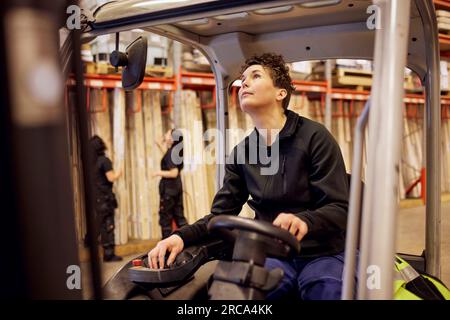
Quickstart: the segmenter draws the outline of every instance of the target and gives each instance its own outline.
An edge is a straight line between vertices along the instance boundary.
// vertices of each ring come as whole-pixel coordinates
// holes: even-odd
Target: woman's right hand
[[[170,266],[174,261],[177,255],[183,250],[184,246],[184,242],[181,237],[175,234],[165,239],[158,242],[155,248],[152,249],[148,254],[148,264],[151,269],[164,269],[164,263],[166,252],[170,252],[170,255],[167,261],[167,265]]]

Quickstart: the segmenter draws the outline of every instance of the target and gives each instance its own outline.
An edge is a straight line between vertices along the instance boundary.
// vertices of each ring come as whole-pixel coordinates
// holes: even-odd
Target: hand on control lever
[[[152,249],[148,254],[148,264],[151,269],[164,269],[165,263],[166,253],[171,252],[167,260],[167,266],[171,267],[177,255],[182,251],[184,247],[184,243],[181,237],[177,235],[173,235],[158,242],[155,248]]]

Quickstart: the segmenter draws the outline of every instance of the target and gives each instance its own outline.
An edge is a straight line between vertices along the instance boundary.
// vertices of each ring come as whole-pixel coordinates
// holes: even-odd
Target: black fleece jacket
[[[308,225],[308,233],[301,241],[301,257],[314,257],[339,253],[344,250],[348,203],[348,180],[340,148],[334,138],[324,126],[288,110],[286,112],[287,120],[276,141],[268,151],[270,162],[265,157],[254,156],[261,153],[259,148],[264,145],[256,129],[234,148],[227,162],[223,186],[216,195],[213,201],[211,213],[191,225],[187,225],[173,233],[179,235],[187,246],[207,235],[207,224],[213,216],[225,214],[238,215],[246,201],[255,212],[255,219],[271,222],[282,212],[295,214]],[[267,174],[261,174],[263,169],[276,168]],[[280,152],[276,152],[276,142]],[[259,146],[256,153],[254,146]]]

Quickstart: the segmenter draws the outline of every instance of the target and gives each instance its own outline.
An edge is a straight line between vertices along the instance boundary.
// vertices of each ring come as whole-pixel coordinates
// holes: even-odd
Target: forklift
[[[89,163],[87,119],[80,46],[100,35],[116,34],[137,28],[187,44],[200,50],[210,62],[216,83],[217,129],[224,133],[228,126],[227,111],[230,87],[238,77],[242,61],[257,53],[277,51],[287,62],[334,59],[373,59],[374,73],[371,94],[356,128],[352,170],[342,299],[393,299],[396,216],[398,211],[398,183],[402,130],[403,77],[405,66],[415,72],[423,83],[426,99],[424,111],[426,175],[426,246],[422,256],[400,255],[418,270],[440,278],[441,217],[440,148],[441,122],[438,34],[433,0],[300,0],[258,1],[252,0],[155,2],[139,0],[109,1],[92,11],[83,11],[81,29],[72,31],[59,49],[53,41],[61,24],[61,10],[46,1],[27,6],[7,2],[2,29],[2,76],[8,85],[1,90],[6,105],[1,114],[1,148],[6,151],[2,160],[2,196],[12,214],[7,217],[8,237],[17,241],[11,249],[22,253],[15,259],[19,269],[2,266],[21,287],[14,294],[26,293],[32,298],[80,298],[79,294],[65,288],[66,265],[78,263],[74,226],[67,137],[64,114],[63,87],[56,86],[72,69],[76,82],[79,132],[83,163]],[[90,245],[92,279],[95,297],[130,298],[134,291],[151,299],[169,297],[191,281],[193,276],[204,264],[220,258],[213,277],[205,275],[210,283],[209,297],[224,299],[237,296],[224,294],[217,287],[226,288],[243,299],[262,299],[266,291],[276,285],[282,275],[259,269],[256,274],[265,281],[244,283],[241,276],[234,276],[235,260],[262,261],[267,256],[288,256],[302,249],[289,234],[270,225],[237,217],[216,217],[208,228],[218,231],[223,237],[185,250],[176,261],[175,270],[150,271],[143,255],[139,261],[131,261],[110,280],[106,291],[101,288],[100,266],[95,242]],[[125,89],[132,90],[142,82],[145,63],[142,58],[146,41],[144,36],[131,44],[125,52],[114,52],[110,63],[123,67],[122,84]],[[46,76],[48,95],[39,95],[33,90],[25,90],[22,77],[36,71],[43,60],[49,64],[37,75]],[[223,185],[225,159],[229,153],[227,140],[218,141],[216,189]],[[361,180],[363,133],[367,124],[369,129],[367,173],[363,189]],[[84,168],[86,213],[93,211],[92,183],[89,171]],[[249,241],[267,245],[265,250],[243,258],[242,246]],[[380,284],[376,289],[366,286],[371,266],[377,266],[381,272]],[[358,286],[355,293],[354,272],[359,249]],[[87,213],[88,232],[95,233],[95,224]],[[19,34],[19,30],[33,30],[35,36]],[[326,98],[326,109],[331,116],[331,98]],[[40,265],[40,276],[36,277],[32,264]],[[248,264],[239,268],[248,279]],[[159,289],[158,280],[164,282],[164,290]],[[158,297],[148,295],[158,289]],[[200,294],[189,292],[192,299]]]

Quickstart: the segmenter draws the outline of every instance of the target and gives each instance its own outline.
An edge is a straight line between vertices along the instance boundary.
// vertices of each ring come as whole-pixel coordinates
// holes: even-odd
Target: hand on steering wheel
[[[266,238],[279,240],[275,242],[271,241],[267,242],[268,246],[268,252],[273,255],[286,256],[291,251],[299,254],[300,248],[300,244],[296,237],[293,236],[290,232],[279,227],[275,226],[268,222],[243,218],[235,216],[222,215],[212,218],[208,224],[208,230],[211,232],[218,231],[225,235],[229,240],[236,240],[237,236],[236,232],[231,231],[232,229],[250,232],[265,236]]]
[[[301,241],[308,231],[308,227],[306,223],[298,217],[293,214],[289,213],[280,213],[273,222],[273,225],[277,226],[288,231],[295,236],[298,241]]]

